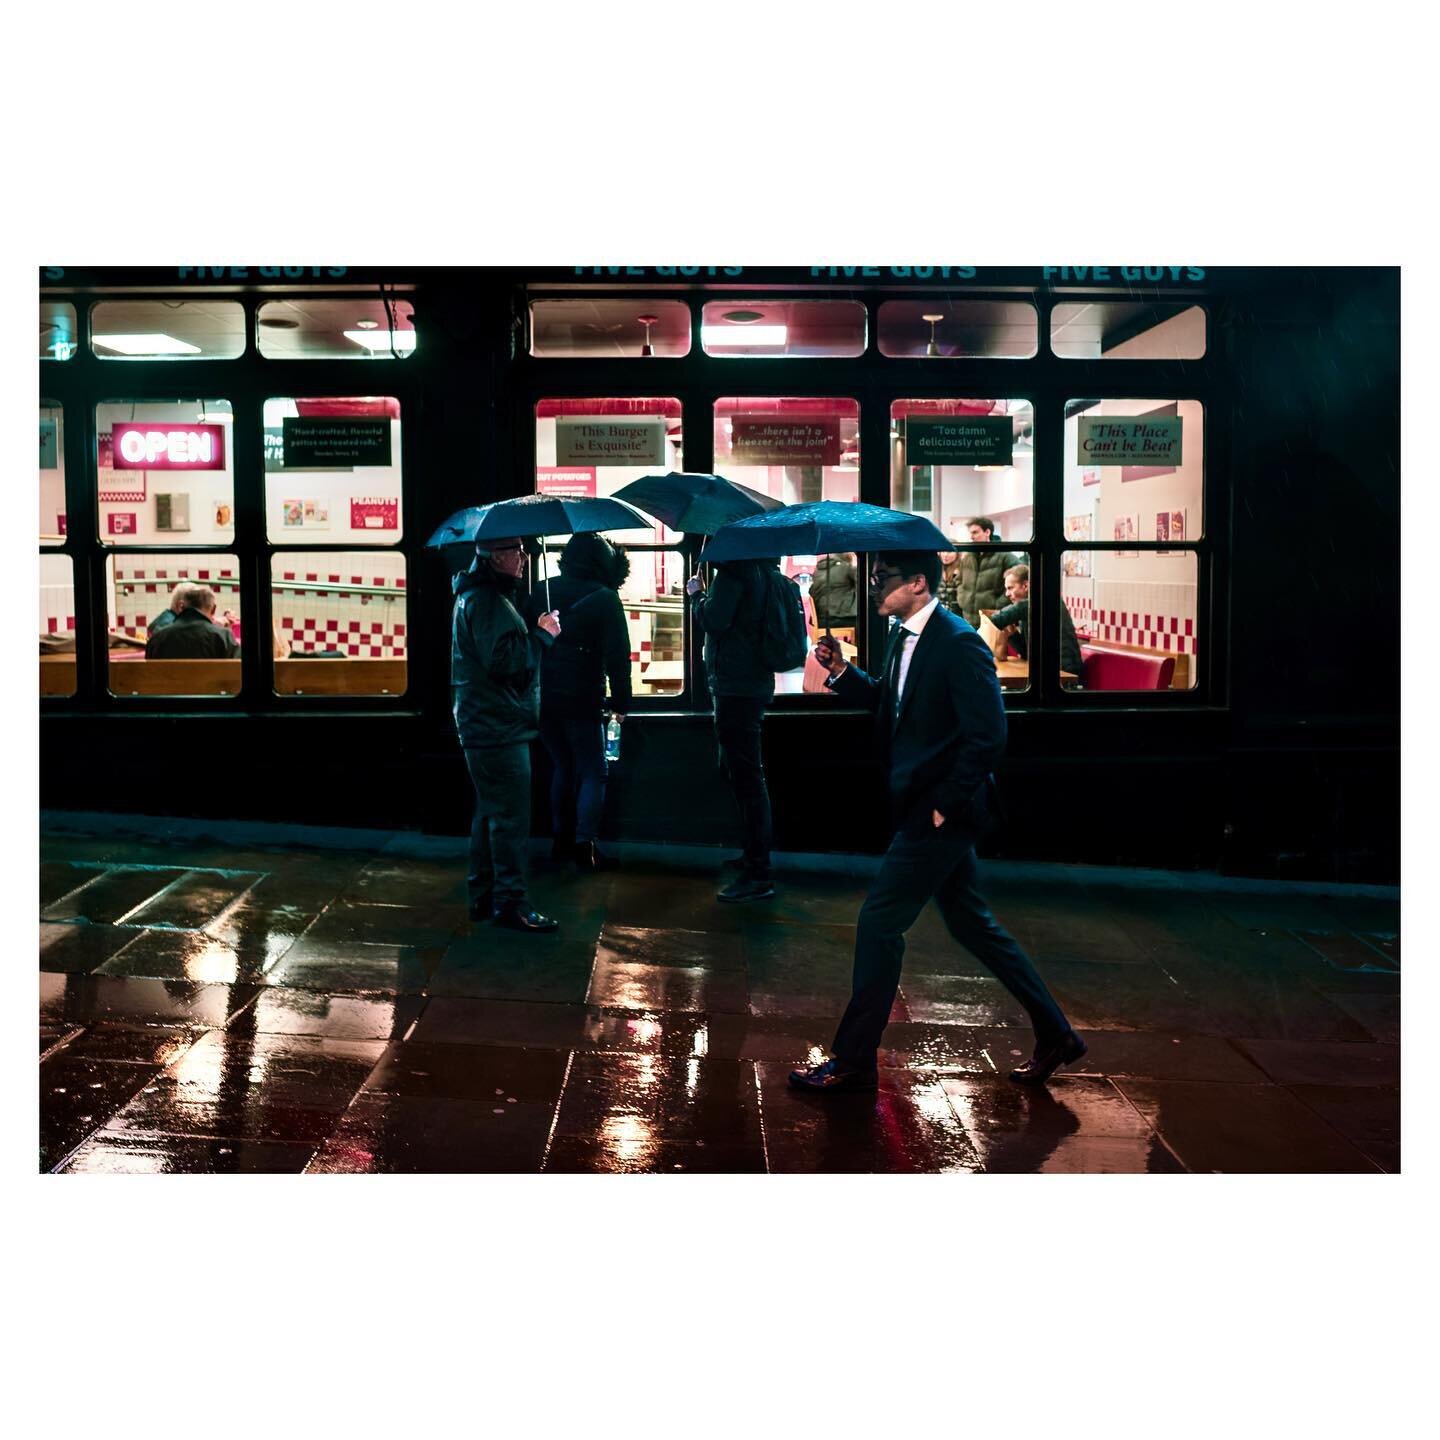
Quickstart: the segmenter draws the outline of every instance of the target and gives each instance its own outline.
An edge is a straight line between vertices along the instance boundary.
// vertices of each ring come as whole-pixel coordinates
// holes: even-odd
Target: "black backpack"
[[[802,601],[798,585],[775,568],[765,574],[766,589],[761,636],[761,651],[766,667],[773,672],[791,671],[803,665],[810,651]]]

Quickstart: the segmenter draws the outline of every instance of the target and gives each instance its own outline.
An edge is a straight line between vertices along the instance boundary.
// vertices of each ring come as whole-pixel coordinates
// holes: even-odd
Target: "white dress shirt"
[[[903,696],[904,688],[916,643],[920,635],[939,603],[939,597],[934,597],[928,604],[900,625],[904,633],[900,641],[902,647],[897,675],[895,701],[897,709]]]

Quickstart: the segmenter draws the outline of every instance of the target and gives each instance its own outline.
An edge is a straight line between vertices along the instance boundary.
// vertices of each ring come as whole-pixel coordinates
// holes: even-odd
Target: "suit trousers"
[[[1072,1028],[1029,959],[1011,935],[998,923],[976,886],[978,870],[972,834],[961,829],[952,837],[946,827],[926,833],[916,828],[897,831],[883,859],[880,872],[863,905],[857,924],[852,996],[835,1036],[831,1051],[841,1062],[865,1069],[874,1068],[880,1041],[898,990],[905,947],[904,934],[914,925],[927,901],[933,897],[950,934],[984,964],[1026,1010],[1041,1044],[1059,1038]]]
[[[469,853],[468,896],[472,903],[490,894],[494,909],[526,901],[531,800],[531,768],[528,742],[485,748],[464,748],[464,755],[476,797]]]

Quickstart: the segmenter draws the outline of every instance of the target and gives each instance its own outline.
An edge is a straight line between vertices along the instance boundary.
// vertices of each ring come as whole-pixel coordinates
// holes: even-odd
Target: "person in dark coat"
[[[554,841],[552,859],[573,860],[579,869],[589,872],[614,867],[614,860],[599,853],[595,843],[603,806],[607,774],[604,712],[608,677],[611,711],[620,722],[629,711],[632,696],[629,631],[618,591],[630,571],[629,559],[622,550],[599,534],[576,534],[567,542],[559,563],[561,577],[550,582],[548,599],[561,623],[561,632],[544,657],[541,675],[540,733],[553,764],[551,800]],[[524,612],[531,624],[537,624],[546,607],[546,591],[541,587],[532,594]]]
[[[215,623],[216,601],[213,591],[206,584],[181,583],[172,599],[172,605],[178,603],[179,607],[170,623],[157,626],[147,640],[145,649],[146,659],[230,659],[238,656],[240,648],[231,631],[225,626]]]
[[[1008,604],[990,615],[991,623],[1001,632],[1020,655],[1028,661],[1030,605],[1030,571],[1028,565],[1020,564],[1009,569],[1005,576],[1005,592]],[[1061,605],[1060,669],[1077,678],[1081,675],[1082,661],[1079,641],[1068,608]]]
[[[1002,541],[994,520],[984,515],[968,521],[968,530],[972,543],[997,547],[989,552],[964,552],[959,555],[956,602],[960,612],[972,628],[979,627],[980,612],[998,608],[1004,598],[1004,571],[1024,561],[1024,555],[1001,549]]]
[[[858,606],[856,571],[853,557],[847,554],[823,556],[818,560],[809,590],[818,629],[823,631],[835,626],[852,629],[857,624]]]
[[[527,900],[527,853],[530,825],[530,742],[538,735],[541,652],[561,633],[559,621],[552,611],[528,626],[516,607],[527,558],[520,540],[478,542],[471,566],[453,578],[451,674],[455,723],[476,797],[469,856],[468,890],[471,919],[492,917],[496,925],[531,934],[556,931],[559,922],[535,912]]]
[[[932,896],[951,935],[986,966],[1028,1012],[1037,1035],[1034,1057],[1010,1073],[1018,1083],[1043,1083],[1060,1066],[1080,1058],[1086,1049],[1022,949],[997,921],[977,887],[976,842],[992,821],[995,802],[992,768],[1003,752],[1007,725],[996,670],[988,648],[969,625],[939,604],[940,560],[934,552],[902,552],[874,556],[870,588],[878,613],[894,620],[878,680],[846,663],[838,648],[822,638],[813,653],[832,672],[828,684],[844,699],[876,710],[878,741],[888,755],[892,839],[857,921],[852,996],[831,1045],[832,1059],[789,1075],[792,1086],[813,1091],[875,1090],[878,1047],[899,987],[905,935]]]
[[[694,605],[696,628],[704,634],[703,659],[714,706],[715,730],[720,761],[740,812],[744,837],[739,877],[720,891],[717,898],[730,904],[770,898],[775,894],[771,866],[772,818],[762,754],[762,723],[766,705],[774,697],[774,676],[761,653],[769,573],[779,568],[775,560],[746,560],[717,565],[708,595],[698,575],[686,584]]]

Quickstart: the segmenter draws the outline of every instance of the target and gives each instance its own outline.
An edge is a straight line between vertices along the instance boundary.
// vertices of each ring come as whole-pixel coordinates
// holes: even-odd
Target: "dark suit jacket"
[[[953,825],[979,835],[994,815],[993,767],[1005,748],[1006,720],[994,659],[974,629],[961,617],[939,605],[932,614],[914,647],[898,714],[892,726],[893,703],[888,679],[900,629],[892,626],[880,680],[851,665],[834,682],[832,689],[848,702],[867,706],[877,711],[877,738],[889,755],[889,792],[893,823],[899,828],[931,824],[932,809],[945,816],[947,833]]]

